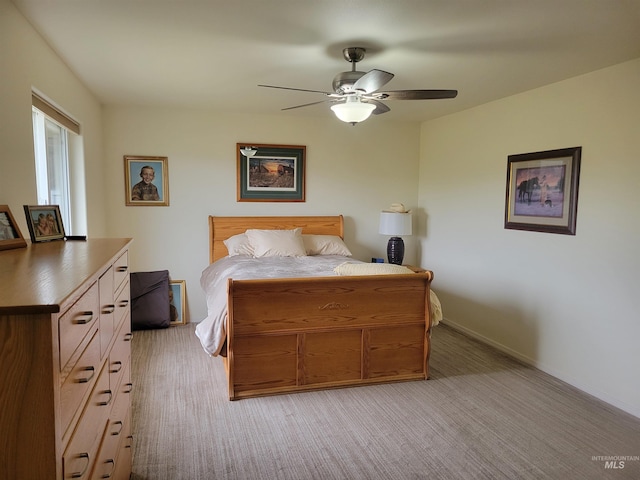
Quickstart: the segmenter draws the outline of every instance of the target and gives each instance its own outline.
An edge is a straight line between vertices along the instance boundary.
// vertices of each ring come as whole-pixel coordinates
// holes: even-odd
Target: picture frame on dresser
[[[65,233],[60,209],[58,205],[24,205],[24,209],[31,240],[34,243],[61,240],[65,239]]]
[[[4,250],[27,247],[26,241],[22,235],[8,205],[0,205],[0,250]]]
[[[170,280],[170,294],[171,326],[187,324],[186,313],[186,280]]]

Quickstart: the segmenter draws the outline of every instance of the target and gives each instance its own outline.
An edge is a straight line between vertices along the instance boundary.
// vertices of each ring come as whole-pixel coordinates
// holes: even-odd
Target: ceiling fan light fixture
[[[339,119],[344,122],[353,124],[361,122],[368,118],[376,107],[374,104],[364,103],[355,97],[347,97],[346,102],[331,106],[332,110]]]
[[[364,58],[366,49],[361,47],[348,47],[343,50],[343,56],[351,65],[351,71],[338,73],[333,80],[333,92],[261,84],[258,86],[263,87],[321,94],[331,99],[335,103],[331,108],[339,120],[354,125],[367,119],[374,111],[377,116],[390,111],[389,107],[380,100],[420,100],[453,98],[457,97],[457,90],[401,90],[381,91],[381,88],[394,78],[394,74],[383,70],[373,69],[366,72],[356,71],[356,63]],[[281,109],[289,110],[323,103],[323,100]]]

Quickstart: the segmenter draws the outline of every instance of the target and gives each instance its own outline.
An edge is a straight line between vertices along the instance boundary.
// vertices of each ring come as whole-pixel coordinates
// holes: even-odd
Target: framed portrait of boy
[[[125,180],[125,204],[128,206],[169,206],[168,167],[168,157],[152,156],[140,156],[126,155],[124,158]]]
[[[31,240],[34,243],[51,241],[56,240],[63,240],[65,236],[61,213],[58,205],[36,205],[34,206],[24,205],[24,209]]]
[[[8,205],[0,205],[0,250],[3,250],[26,247],[27,246],[26,242],[21,233]]]

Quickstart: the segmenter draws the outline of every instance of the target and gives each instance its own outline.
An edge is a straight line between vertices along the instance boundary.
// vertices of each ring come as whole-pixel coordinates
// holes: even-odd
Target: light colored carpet
[[[430,380],[249,399],[229,402],[222,360],[208,357],[199,345],[193,324],[161,330],[135,332],[132,351],[134,455],[132,480],[266,479],[317,480],[438,479],[640,479],[640,420],[521,363],[442,324],[434,328]],[[618,457],[615,463],[593,457]]]

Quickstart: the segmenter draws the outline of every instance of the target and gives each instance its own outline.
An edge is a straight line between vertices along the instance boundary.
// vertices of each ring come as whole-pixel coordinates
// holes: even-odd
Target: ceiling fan
[[[270,85],[257,85],[263,87],[317,93],[327,96],[330,100],[323,100],[285,108],[281,110],[287,110],[305,107],[322,103],[329,101],[334,104],[331,108],[339,119],[352,125],[365,120],[372,114],[377,115],[388,112],[390,108],[381,100],[418,100],[456,98],[458,90],[402,90],[380,91],[395,75],[375,68],[367,72],[356,71],[356,64],[364,58],[367,49],[359,47],[348,47],[343,50],[343,56],[352,66],[351,71],[341,72],[334,77],[332,86],[334,91],[330,92]]]

